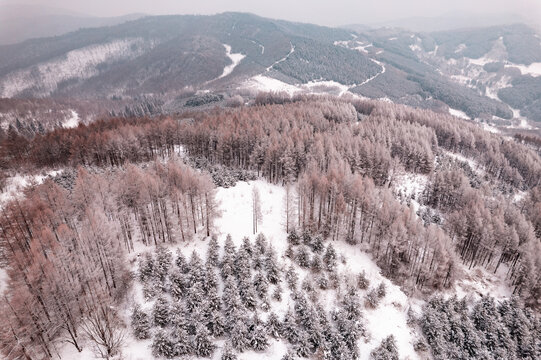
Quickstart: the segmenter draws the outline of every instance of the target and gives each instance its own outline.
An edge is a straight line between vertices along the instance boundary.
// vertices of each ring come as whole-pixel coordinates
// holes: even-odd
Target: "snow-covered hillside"
[[[47,96],[56,90],[59,83],[72,79],[87,79],[99,74],[98,66],[107,62],[112,62],[124,59],[133,58],[140,55],[153,46],[153,43],[140,38],[128,38],[121,40],[116,40],[103,44],[89,46],[67,52],[64,56],[51,60],[8,74],[0,83],[0,96],[5,97],[14,97],[27,90],[32,90],[40,96]]]

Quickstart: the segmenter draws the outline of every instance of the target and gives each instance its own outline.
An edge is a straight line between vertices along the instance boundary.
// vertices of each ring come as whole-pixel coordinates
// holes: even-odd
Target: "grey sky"
[[[15,3],[25,3],[56,7],[92,15],[103,16],[114,16],[132,13],[161,14],[212,14],[227,11],[238,11],[249,12],[268,17],[321,24],[330,26],[357,23],[372,23],[415,16],[424,16],[431,17],[449,13],[459,13],[520,14],[532,22],[541,23],[541,0],[329,0],[274,0],[270,1],[250,0],[197,0],[193,1],[181,0],[20,0]],[[0,0],[0,4],[14,3],[14,0]]]

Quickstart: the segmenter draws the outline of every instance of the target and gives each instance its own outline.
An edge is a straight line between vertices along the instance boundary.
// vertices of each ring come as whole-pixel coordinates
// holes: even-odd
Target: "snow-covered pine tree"
[[[155,271],[156,275],[159,280],[163,282],[166,278],[171,267],[172,261],[172,254],[170,250],[163,246],[159,246],[156,250]]]
[[[222,354],[220,360],[237,360],[238,358],[238,356],[236,354],[230,341],[227,341],[223,349]]]
[[[249,327],[250,346],[254,351],[262,352],[266,350],[269,346],[268,335],[264,325],[258,318],[256,313],[253,318]]]
[[[309,252],[306,246],[302,245],[298,249],[295,255],[295,260],[298,265],[303,268],[309,268],[311,264],[311,261]]]
[[[165,297],[161,296],[157,298],[157,299],[154,305],[152,313],[153,319],[154,324],[161,327],[164,327],[169,324],[170,318],[170,303]]]
[[[177,356],[183,356],[191,354],[193,351],[192,345],[190,340],[190,336],[185,328],[176,328],[176,338],[175,336],[176,341],[174,345]]]
[[[316,255],[313,255],[310,267],[312,272],[317,273],[319,273],[323,268],[323,263],[321,258],[319,255],[315,254]]]
[[[152,344],[152,352],[154,356],[159,357],[163,357],[171,359],[177,356],[175,342],[172,338],[171,334],[167,330],[159,329],[154,336]]]
[[[363,271],[358,275],[357,280],[357,287],[362,290],[366,290],[369,287],[370,283],[369,279],[366,276],[365,272]]]
[[[140,340],[147,339],[150,337],[150,322],[148,314],[143,311],[139,305],[136,305],[133,310],[131,316],[131,323],[132,329],[136,338]]]
[[[189,270],[188,264],[185,257],[182,252],[181,249],[177,249],[175,263],[181,273],[187,273]]]
[[[155,274],[155,266],[153,257],[150,252],[146,252],[143,256],[143,258],[139,260],[139,266],[138,268],[139,278],[143,284],[149,281],[154,278]]]
[[[397,348],[395,339],[393,335],[391,335],[386,338],[382,340],[381,344],[375,349],[371,352],[370,356],[371,360],[398,360],[399,356]]]
[[[215,346],[211,339],[210,334],[208,330],[204,325],[200,323],[196,325],[196,333],[192,344],[193,350],[196,355],[200,357],[210,357],[213,353],[215,349]]]
[[[233,346],[237,351],[241,352],[248,348],[250,344],[249,332],[247,326],[247,318],[239,314],[234,316],[233,322],[229,334],[230,340]]]
[[[280,280],[280,271],[275,251],[271,244],[268,250],[266,255],[265,262],[265,268],[267,275],[268,281],[272,284],[277,284]]]
[[[253,283],[257,293],[260,299],[265,299],[268,293],[268,289],[269,285],[266,277],[259,271],[255,275]]]
[[[256,238],[255,245],[255,255],[261,256],[265,256],[266,254],[267,248],[268,246],[266,238],[264,234],[260,233],[259,233]]]
[[[329,243],[326,249],[323,259],[323,261],[325,265],[327,271],[332,271],[336,268],[337,262],[337,254],[334,248],[331,243]]]
[[[218,266],[219,264],[219,247],[218,240],[216,235],[213,235],[210,240],[209,242],[207,254],[207,263],[209,263],[213,266]]]
[[[282,289],[280,285],[281,284],[277,284],[273,292],[272,297],[273,299],[279,302],[282,300]]]
[[[298,341],[299,337],[299,330],[294,313],[289,309],[284,318],[281,328],[282,332],[281,337],[287,340],[289,343],[294,344]]]
[[[265,324],[266,328],[266,332],[271,336],[276,339],[280,338],[280,335],[282,331],[282,324],[274,312],[271,312],[269,315]]]
[[[286,281],[288,285],[291,290],[295,290],[297,288],[298,278],[299,278],[297,273],[293,265],[292,266],[291,264],[286,273]]]
[[[225,320],[223,315],[220,311],[216,310],[211,310],[207,318],[206,326],[212,336],[216,337],[220,337],[225,334],[226,326]]]

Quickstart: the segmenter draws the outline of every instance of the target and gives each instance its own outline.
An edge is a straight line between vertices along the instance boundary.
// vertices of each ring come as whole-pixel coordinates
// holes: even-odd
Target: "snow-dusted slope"
[[[121,40],[116,40],[103,44],[89,46],[68,52],[64,56],[24,69],[16,71],[7,75],[0,84],[0,95],[3,97],[13,97],[18,95],[27,90],[32,90],[36,95],[43,96],[47,96],[56,90],[60,82],[72,79],[88,79],[100,73],[97,67],[101,64],[135,57],[145,52],[147,48],[152,47],[152,43],[139,38],[128,38]]]
[[[222,74],[219,78],[223,78],[231,74],[233,71],[240,63],[245,57],[246,56],[240,53],[231,53],[232,49],[230,45],[223,44],[226,50],[226,54],[228,58],[231,60],[232,64],[226,66]]]

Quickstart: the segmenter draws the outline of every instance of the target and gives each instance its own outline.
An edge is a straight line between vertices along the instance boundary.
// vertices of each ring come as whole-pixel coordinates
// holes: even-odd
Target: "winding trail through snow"
[[[382,71],[378,73],[372,77],[366,80],[360,84],[355,86],[362,86],[368,83],[376,78],[380,75],[384,74],[386,71],[386,69],[385,64],[379,61],[374,59],[369,59],[371,60],[382,67]]]
[[[272,68],[278,64],[283,62],[287,60],[293,53],[295,50],[295,46],[291,43],[290,42],[291,49],[289,53],[283,58],[277,61],[270,66],[266,69],[266,72],[269,72]]]

